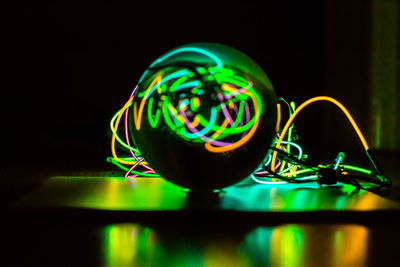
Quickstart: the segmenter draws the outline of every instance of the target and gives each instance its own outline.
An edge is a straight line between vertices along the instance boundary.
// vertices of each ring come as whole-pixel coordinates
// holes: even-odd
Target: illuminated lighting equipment
[[[288,102],[281,98],[277,99],[271,83],[266,75],[255,62],[237,50],[220,44],[200,43],[182,46],[168,52],[154,61],[139,79],[139,84],[135,87],[126,103],[111,119],[110,126],[112,133],[111,146],[112,156],[107,160],[127,172],[125,177],[132,178],[139,176],[150,177],[162,177],[180,186],[194,190],[209,190],[222,188],[240,181],[247,177],[254,182],[261,184],[313,183],[326,184],[346,183],[368,190],[359,181],[367,182],[382,187],[390,186],[391,180],[384,176],[383,172],[356,123],[345,107],[335,99],[325,96],[314,97],[306,101],[297,108],[294,102]],[[293,130],[295,118],[306,106],[318,101],[327,101],[336,105],[347,117],[358,136],[370,160],[374,167],[374,171],[342,163],[345,156],[341,151],[332,164],[320,164],[314,167],[307,163],[307,158],[298,142]],[[280,104],[285,104],[288,109],[289,117],[282,130],[280,126],[282,117]],[[123,116],[125,142],[118,135],[119,125]],[[129,156],[117,157],[116,144],[122,150],[129,152]]]
[[[164,178],[180,186],[194,190],[207,190],[218,189],[234,184],[247,177],[262,163],[273,141],[277,124],[277,107],[278,101],[271,83],[267,76],[257,64],[247,56],[231,47],[212,43],[199,43],[187,45],[171,50],[154,61],[139,79],[139,83],[123,106],[111,120],[112,137],[111,144],[112,157],[109,161],[127,171],[127,177],[140,175],[151,176],[158,174]],[[118,135],[118,129],[125,114],[125,142]],[[130,157],[119,157],[116,152],[116,143],[122,149],[130,151]]]

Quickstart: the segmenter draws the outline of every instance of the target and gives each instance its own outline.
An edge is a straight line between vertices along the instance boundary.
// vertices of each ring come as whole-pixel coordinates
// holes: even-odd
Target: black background
[[[324,1],[270,1],[261,6],[259,2],[241,1],[218,2],[190,1],[179,4],[165,1],[161,3],[149,1],[122,3],[110,1],[88,1],[76,3],[68,1],[54,1],[47,3],[16,4],[7,16],[4,57],[6,64],[6,96],[3,100],[2,125],[5,136],[2,141],[2,161],[10,165],[22,166],[29,164],[59,166],[63,168],[90,167],[106,168],[105,159],[109,154],[108,122],[112,115],[122,105],[145,68],[155,59],[167,50],[186,43],[203,41],[220,42],[234,47],[247,54],[260,64],[272,81],[279,96],[299,103],[310,97],[321,94],[323,90],[324,64]],[[323,118],[317,107],[312,113],[307,113],[301,132],[305,144],[310,143],[309,148],[318,147],[322,130],[317,127],[307,132],[307,126],[310,121]]]

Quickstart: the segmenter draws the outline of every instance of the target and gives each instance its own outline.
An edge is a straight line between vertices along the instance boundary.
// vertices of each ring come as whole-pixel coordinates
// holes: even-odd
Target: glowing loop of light
[[[207,120],[204,115],[199,112],[202,104],[201,97],[204,93],[202,82],[194,78],[193,72],[187,69],[179,69],[172,73],[157,72],[147,88],[137,94],[140,99],[137,101],[133,101],[134,123],[136,130],[140,131],[145,107],[147,102],[147,119],[150,126],[154,128],[158,126],[161,116],[169,128],[184,139],[198,143],[202,142],[207,150],[214,153],[221,153],[233,150],[240,147],[251,139],[258,127],[262,108],[261,99],[253,88],[253,83],[238,75],[237,76],[233,70],[221,67],[218,63],[217,67],[201,68],[202,75],[207,75],[208,80],[216,80],[220,86],[219,91],[213,93],[218,97],[219,105],[207,107],[211,115]],[[181,99],[176,103],[170,98],[170,94],[180,95]],[[233,142],[223,141],[225,137],[235,135],[237,140]]]

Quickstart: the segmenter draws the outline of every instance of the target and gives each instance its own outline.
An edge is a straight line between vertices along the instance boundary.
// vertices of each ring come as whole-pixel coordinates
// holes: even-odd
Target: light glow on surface
[[[186,238],[181,236],[171,240],[163,236],[171,236],[164,232],[138,224],[125,223],[107,225],[102,228],[102,250],[104,254],[103,262],[105,266],[218,266],[226,265],[237,266],[324,266],[328,263],[334,266],[363,266],[368,263],[368,247],[373,247],[370,231],[367,227],[361,225],[347,224],[308,225],[298,224],[286,224],[270,227],[263,226],[257,227],[242,237],[239,233],[231,237],[215,237],[205,232],[208,238],[196,236],[190,238],[191,242]],[[221,228],[221,232],[229,236],[228,231]]]

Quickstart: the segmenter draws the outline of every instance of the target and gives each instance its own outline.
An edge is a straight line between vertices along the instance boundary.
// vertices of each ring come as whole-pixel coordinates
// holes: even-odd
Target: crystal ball
[[[132,139],[149,165],[162,177],[175,184],[192,190],[203,191],[223,188],[234,184],[249,176],[262,162],[268,153],[276,131],[277,111],[277,98],[270,80],[258,64],[245,54],[231,47],[215,43],[194,43],[181,46],[171,50],[156,59],[144,72],[139,81],[137,89],[134,94],[129,120],[129,131]]]

